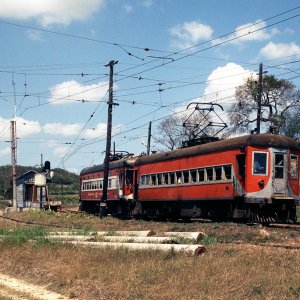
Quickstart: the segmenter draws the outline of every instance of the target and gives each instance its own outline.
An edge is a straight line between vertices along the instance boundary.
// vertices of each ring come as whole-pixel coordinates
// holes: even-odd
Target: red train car
[[[134,207],[133,214],[141,216],[155,216],[163,218],[210,218],[215,220],[234,219],[241,219],[267,223],[274,222],[296,222],[296,207],[299,203],[299,159],[300,149],[298,144],[293,140],[284,136],[265,134],[239,137],[187,148],[135,158],[130,165],[130,170],[133,174],[132,183],[133,194],[130,194],[130,201],[127,201],[129,211]],[[109,167],[112,172],[116,169],[113,162]],[[119,198],[121,202],[126,205],[126,201]],[[89,199],[90,198],[81,198],[82,202]]]
[[[132,210],[134,205],[133,198],[133,193],[134,189],[133,182],[133,169],[134,163],[137,157],[128,157],[121,160],[110,162],[109,167],[108,190],[107,195],[107,200],[109,204],[109,212],[115,214],[128,214]],[[100,165],[97,165],[83,169],[80,174],[80,202],[81,200],[80,210],[95,213],[99,211],[100,203],[102,196],[104,169],[104,164]]]

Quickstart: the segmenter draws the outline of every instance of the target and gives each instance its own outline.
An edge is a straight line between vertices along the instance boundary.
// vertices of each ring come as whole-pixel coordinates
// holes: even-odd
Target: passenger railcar
[[[235,219],[251,220],[257,222],[296,222],[296,207],[299,203],[299,159],[300,149],[298,144],[293,140],[283,136],[267,134],[261,134],[238,137],[187,148],[134,158],[122,172],[114,166],[119,162],[110,163],[111,176],[116,176],[116,185],[115,190],[124,188],[121,174],[127,172],[126,168],[132,172],[132,192],[127,199],[119,197],[117,191],[107,202],[109,210],[116,211],[114,203],[120,202],[123,212],[127,202],[127,210],[138,216],[168,218],[210,218],[214,220]],[[83,189],[81,201],[98,201],[96,194],[92,200],[91,195]],[[86,177],[82,182],[88,181],[86,169],[81,174]],[[100,170],[103,166],[93,167]],[[89,177],[93,173],[91,169]]]
[[[133,208],[133,167],[135,161],[138,157],[130,157],[116,161],[110,162],[109,167],[108,187],[107,198],[110,213],[117,214],[128,214]],[[94,213],[99,211],[100,203],[102,197],[104,170],[104,164],[88,167],[83,169],[80,174],[80,202],[81,200],[80,210]]]

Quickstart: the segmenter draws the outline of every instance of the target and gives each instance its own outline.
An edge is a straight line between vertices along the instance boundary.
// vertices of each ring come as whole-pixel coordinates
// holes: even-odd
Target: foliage
[[[283,134],[294,139],[299,142],[300,142],[300,117],[299,119],[300,111],[300,107],[298,107],[296,108],[291,110],[286,113],[284,117],[283,124],[283,125],[281,129]]]
[[[294,84],[289,81],[282,79],[278,79],[273,75],[265,75],[263,78],[262,93],[262,97],[261,101],[262,107],[261,122],[263,123],[262,128],[265,131],[269,131],[275,133],[282,133],[284,129],[282,129],[284,122],[288,122],[291,126],[291,120],[287,118],[288,113],[290,112],[292,108],[299,107],[300,93],[299,89],[296,88]],[[252,130],[255,130],[257,120],[258,98],[258,92],[259,86],[256,79],[251,76],[246,81],[244,85],[238,87],[235,94],[237,101],[236,103],[232,105],[229,111],[229,116],[232,133],[248,133]]]

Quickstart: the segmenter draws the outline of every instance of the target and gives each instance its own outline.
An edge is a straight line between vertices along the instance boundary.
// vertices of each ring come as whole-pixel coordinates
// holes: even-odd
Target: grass
[[[81,299],[251,299],[295,299],[299,294],[299,274],[300,260],[297,252],[289,252],[285,250],[265,249],[260,248],[256,250],[241,247],[233,248],[231,246],[217,245],[210,249],[206,255],[197,258],[181,254],[146,251],[131,252],[123,249],[115,250],[108,248],[100,251],[63,245],[57,247],[55,251],[48,247],[33,248],[27,244],[22,250],[22,256],[17,247],[2,247],[0,260],[2,272],[10,272],[11,275],[33,278],[41,285],[49,283],[52,290],[63,293],[68,296],[77,297]]]
[[[21,245],[33,240],[35,241],[37,245],[48,243],[46,236],[46,231],[45,229],[40,227],[29,228],[23,227],[25,228],[17,228],[13,230],[9,230],[6,228],[0,228],[0,232],[2,243],[10,245]]]
[[[0,272],[25,279],[32,283],[49,286],[48,288],[74,299],[272,299],[300,299],[300,254],[299,256],[300,240],[299,232],[292,230],[283,230],[230,223],[204,223],[194,222],[186,223],[143,221],[123,221],[109,217],[102,219],[84,214],[60,214],[43,211],[32,211],[24,213],[13,213],[8,216],[20,222],[13,222],[0,218],[0,235],[6,236],[8,240],[0,242]],[[110,248],[92,249],[64,244],[47,242],[44,235],[49,231],[61,231],[65,229],[78,234],[86,234],[91,231],[108,231],[112,233],[118,230],[152,230],[156,232],[171,231],[203,231],[207,235],[198,243],[206,245],[207,251],[203,256],[197,257],[185,254],[178,254],[171,250],[166,252],[152,251],[131,251],[124,249],[114,250]],[[270,246],[276,243],[285,245],[289,244],[298,246],[298,249],[275,248]],[[180,237],[177,242],[187,242]],[[44,241],[35,243],[31,240]]]

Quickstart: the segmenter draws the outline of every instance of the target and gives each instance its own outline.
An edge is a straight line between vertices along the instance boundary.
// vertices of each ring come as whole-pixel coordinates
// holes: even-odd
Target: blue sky
[[[104,65],[111,60],[119,61],[114,67],[114,101],[119,104],[113,111],[113,140],[117,149],[138,154],[144,151],[149,121],[153,122],[153,136],[159,135],[155,126],[165,117],[184,110],[191,101],[214,101],[226,108],[222,115],[226,120],[226,109],[235,101],[234,96],[235,87],[241,85],[250,74],[257,74],[259,63],[263,63],[265,70],[281,78],[290,80],[299,88],[300,38],[299,34],[300,14],[299,1],[263,0],[225,1],[179,0],[0,0],[0,33],[1,37],[0,58],[0,165],[10,164],[10,121],[15,118],[16,111],[18,146],[17,162],[21,165],[39,165],[43,154],[43,160],[50,160],[53,167],[62,167],[78,173],[83,167],[103,162],[104,156],[106,131],[109,69]]]

